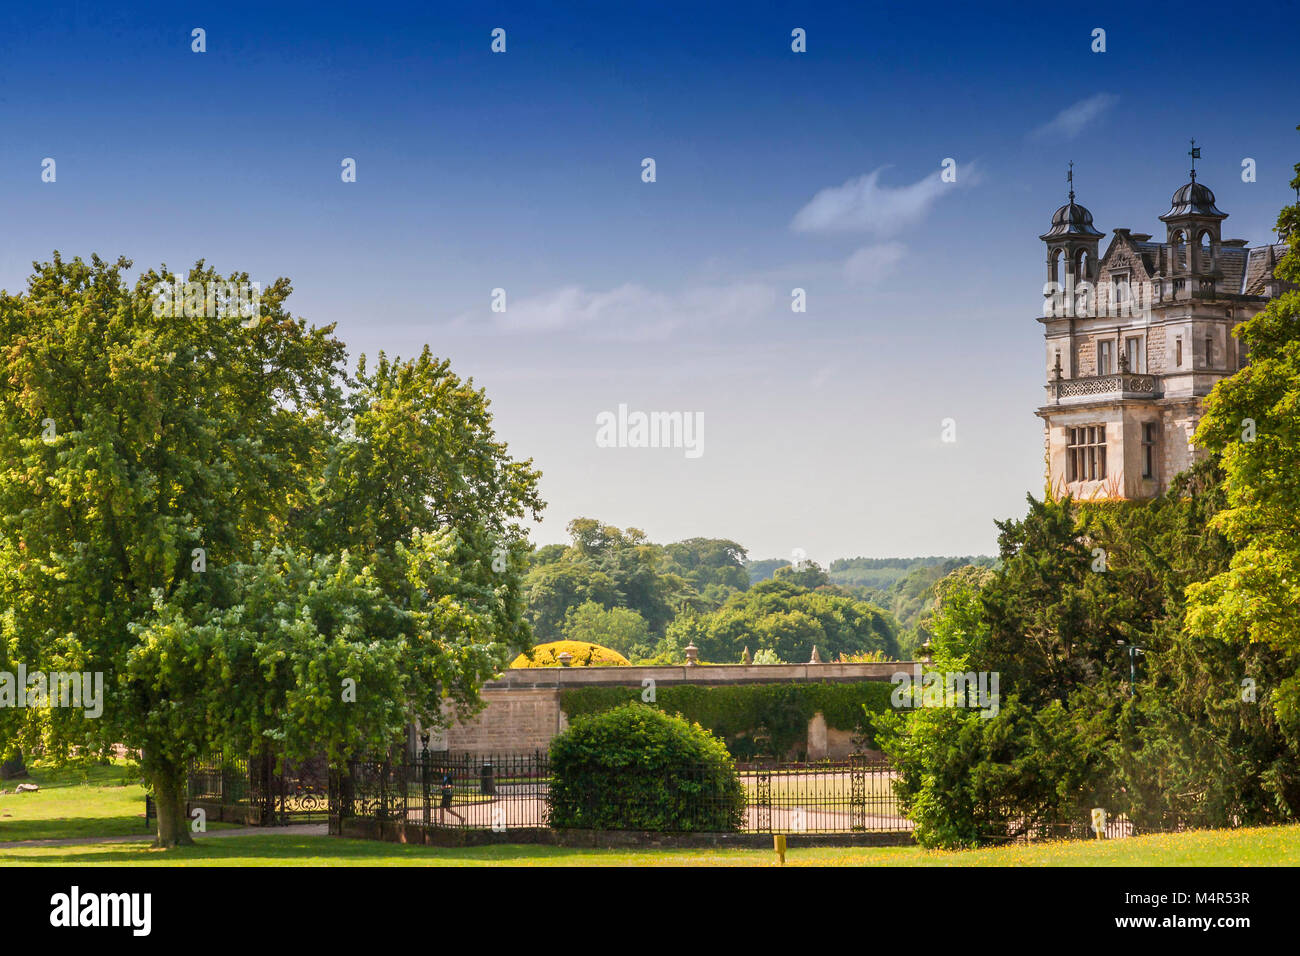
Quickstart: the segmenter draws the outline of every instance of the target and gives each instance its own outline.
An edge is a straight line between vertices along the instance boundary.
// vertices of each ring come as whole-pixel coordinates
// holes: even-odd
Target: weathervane
[[[1073,172],[1072,174],[1073,161],[1071,160],[1068,165],[1067,179],[1069,186],[1069,199],[1072,204],[1074,201],[1075,195],[1073,187]]]
[[[1200,158],[1201,154],[1200,148],[1195,146],[1195,140],[1191,138],[1190,142],[1191,148],[1188,153],[1192,161],[1192,167],[1190,171],[1191,180],[1195,181],[1196,176],[1195,163],[1196,159]]]

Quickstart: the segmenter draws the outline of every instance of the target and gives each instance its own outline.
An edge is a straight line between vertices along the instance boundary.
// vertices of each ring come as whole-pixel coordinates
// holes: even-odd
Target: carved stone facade
[[[1170,210],[1160,217],[1167,230],[1163,243],[1126,228],[1116,229],[1105,253],[1097,256],[1102,233],[1094,227],[1091,212],[1071,200],[1055,212],[1049,231],[1040,237],[1048,246],[1048,276],[1043,317],[1047,379],[1045,404],[1036,411],[1045,423],[1046,477],[1053,494],[1085,498],[1147,499],[1164,493],[1174,475],[1192,465],[1198,454],[1189,442],[1202,412],[1202,401],[1217,382],[1243,367],[1247,359],[1231,330],[1265,307],[1285,286],[1272,274],[1286,246],[1247,247],[1245,240],[1223,240],[1220,227],[1226,215],[1217,208],[1212,191],[1196,181],[1194,169],[1189,182],[1174,193]]]

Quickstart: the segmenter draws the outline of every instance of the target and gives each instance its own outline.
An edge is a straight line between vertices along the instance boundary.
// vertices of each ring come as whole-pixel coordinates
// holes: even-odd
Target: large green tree
[[[1194,439],[1197,445],[1222,455],[1227,507],[1216,516],[1212,525],[1237,546],[1230,567],[1190,591],[1189,629],[1202,637],[1239,646],[1263,645],[1282,657],[1286,673],[1272,685],[1259,688],[1269,693],[1266,705],[1296,751],[1300,752],[1300,591],[1300,401],[1300,289],[1300,204],[1283,208],[1276,226],[1290,248],[1277,266],[1275,276],[1292,285],[1234,332],[1249,353],[1249,365],[1213,389]],[[1300,779],[1291,779],[1284,788],[1295,802],[1300,796]],[[1297,163],[1291,187],[1300,190],[1300,167]],[[1291,813],[1300,812],[1300,805],[1291,805]]]
[[[462,707],[474,707],[478,683],[527,640],[519,580],[525,548],[514,520],[540,508],[529,464],[512,462],[492,434],[485,396],[429,356],[344,375],[344,347],[330,328],[313,328],[287,310],[290,283],[282,278],[263,291],[254,316],[204,302],[183,312],[154,309],[157,287],[171,279],[165,266],[127,283],[130,261],[64,259],[37,264],[26,291],[0,298],[0,662],[44,670],[102,672],[107,696],[98,718],[74,708],[11,709],[2,714],[7,745],[58,757],[123,744],[137,750],[158,802],[160,844],[189,842],[183,811],[185,762],[225,746],[292,756],[323,748],[336,757],[394,737],[407,719],[438,720],[444,695]],[[185,277],[198,288],[249,282],[243,272],[223,277],[200,261]]]
[[[687,617],[668,634],[680,646],[682,636],[694,641],[703,660],[729,663],[739,660],[745,646],[753,652],[763,649],[772,650],[782,660],[796,662],[808,661],[814,644],[825,662],[834,660],[838,655],[880,650],[889,658],[898,657],[897,631],[891,618],[877,607],[832,588],[809,589],[784,578],[763,581],[745,591],[736,593],[718,610],[705,615]]]
[[[585,602],[594,602],[607,609],[622,608],[635,612],[646,622],[652,639],[662,638],[672,620],[683,611],[706,612],[721,606],[731,595],[748,587],[744,549],[732,540],[693,538],[667,545],[650,542],[643,531],[633,528],[623,529],[586,517],[572,520],[567,527],[572,544],[543,546],[532,553],[526,586],[530,619],[537,641],[552,641],[562,636],[567,614]]]
[[[652,651],[648,627],[644,619],[636,611],[626,608],[605,608],[595,602],[588,601],[569,611],[565,619],[563,630],[564,639],[595,644],[612,649],[630,659],[648,656]]]

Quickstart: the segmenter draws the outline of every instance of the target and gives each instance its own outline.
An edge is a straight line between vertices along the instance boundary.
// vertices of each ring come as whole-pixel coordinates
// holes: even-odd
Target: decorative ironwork
[[[432,787],[430,757],[428,749],[429,733],[421,734],[422,747],[420,757],[421,800],[422,814],[421,823],[426,826],[431,825],[431,797]]]
[[[188,800],[193,803],[213,803],[223,806],[258,808],[262,825],[282,825],[327,817],[331,808],[330,771],[324,756],[298,761],[283,760],[268,752],[253,759],[216,757],[191,764],[188,775]]]
[[[324,817],[328,813],[329,767],[323,756],[301,761],[282,760],[270,767],[271,777],[267,788],[272,797],[274,818],[280,823],[301,822],[307,819]]]
[[[759,771],[755,777],[755,802],[756,812],[755,827],[760,832],[770,832],[772,828],[771,801],[771,773],[767,771]]]
[[[349,764],[348,780],[350,792],[345,815],[383,820],[405,820],[407,813],[406,777],[404,766],[386,761],[354,761]]]
[[[867,765],[865,759],[856,755],[850,758],[850,802],[849,811],[850,819],[849,823],[851,831],[865,830],[867,825]]]

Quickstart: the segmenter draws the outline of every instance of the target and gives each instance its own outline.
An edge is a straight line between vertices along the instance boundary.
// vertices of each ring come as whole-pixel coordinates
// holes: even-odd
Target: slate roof
[[[1240,287],[1243,294],[1257,295],[1264,294],[1266,284],[1271,278],[1277,263],[1287,252],[1287,244],[1271,244],[1246,250],[1249,254]]]
[[[1218,265],[1223,275],[1221,282],[1221,290],[1228,293],[1238,293],[1242,287],[1242,278],[1245,270],[1247,258],[1250,251],[1244,247],[1235,247],[1221,246],[1218,258]]]

